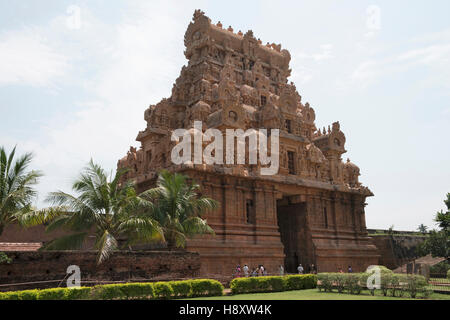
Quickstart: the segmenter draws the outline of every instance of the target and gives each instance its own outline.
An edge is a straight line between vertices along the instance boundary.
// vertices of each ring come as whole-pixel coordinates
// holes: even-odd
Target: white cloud
[[[312,54],[312,57],[316,62],[326,60],[333,58],[332,52],[333,46],[332,44],[323,44],[325,45],[321,45],[320,47],[322,51],[321,52],[316,54]]]
[[[39,187],[41,196],[39,205],[45,205],[41,202],[47,193],[59,188],[69,191],[70,183],[91,157],[107,169],[115,169],[117,161],[125,155],[130,145],[138,145],[135,139],[139,130],[143,130],[146,126],[142,115],[149,104],[154,104],[171,93],[172,85],[175,81],[183,64],[185,65],[183,36],[188,22],[186,11],[195,11],[180,4],[169,7],[156,3],[131,6],[122,21],[107,28],[101,24],[90,14],[83,16],[83,28],[79,30],[46,29],[50,37],[62,42],[65,37],[75,37],[78,43],[70,46],[72,56],[84,62],[98,61],[95,71],[90,77],[75,78],[69,81],[82,81],[90,97],[88,101],[78,101],[79,110],[64,119],[50,119],[42,129],[44,137],[37,138],[32,137],[18,144],[21,150],[33,150],[36,155],[35,166],[46,174]],[[51,25],[63,27],[66,19],[62,16],[54,19]],[[96,39],[108,39],[97,44],[92,43]]]
[[[380,52],[377,50],[371,53],[360,55],[362,56],[355,55],[354,59],[357,63],[345,81],[343,86],[353,89],[357,86],[365,88],[378,81],[382,78],[394,74],[413,70],[418,67],[424,67],[431,71],[427,79],[423,79],[422,83],[428,86],[433,85],[444,85],[450,88],[450,32],[438,32],[425,35],[419,39],[415,39],[397,45],[401,47],[408,45],[413,46],[413,48],[406,50],[405,49],[393,53],[386,50]],[[371,44],[367,43],[363,46],[368,46]],[[395,50],[395,48],[390,48],[390,50]]]
[[[3,32],[0,36],[0,85],[16,84],[21,85],[28,85],[41,87],[52,86],[57,78],[61,77],[68,71],[69,65],[68,58],[57,52],[39,33],[36,29],[30,28],[25,28],[18,31]]]

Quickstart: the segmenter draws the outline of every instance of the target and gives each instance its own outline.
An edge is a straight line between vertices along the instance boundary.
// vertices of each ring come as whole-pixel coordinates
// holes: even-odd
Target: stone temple
[[[352,265],[354,271],[364,270],[367,266],[378,263],[379,254],[367,232],[365,221],[365,198],[373,195],[370,190],[359,182],[360,169],[348,160],[343,162],[346,138],[337,121],[323,131],[315,126],[315,112],[308,102],[304,103],[292,82],[288,84],[290,53],[276,44],[264,44],[249,31],[244,34],[222,26],[221,22],[214,24],[201,10],[196,10],[184,36],[185,54],[188,62],[173,86],[172,95],[149,107],[143,113],[148,126],[135,139],[141,143],[140,149],[132,148],[118,163],[119,168],[129,168],[126,178],[136,181],[139,191],[154,187],[159,170],[164,169],[185,174],[201,185],[203,194],[219,201],[219,208],[206,215],[207,221],[217,234],[198,237],[188,242],[187,250],[200,253],[203,275],[230,275],[237,264],[253,266],[264,265],[269,272],[274,273],[282,263],[288,272],[294,272],[300,262],[304,267],[314,263],[320,272],[333,271]],[[280,167],[277,175],[260,175],[260,164],[226,165],[186,164],[174,165],[171,160],[171,150],[176,143],[171,141],[172,131],[179,128],[192,129],[194,121],[203,121],[203,130],[213,127],[224,132],[228,128],[240,129],[263,128],[280,130]]]

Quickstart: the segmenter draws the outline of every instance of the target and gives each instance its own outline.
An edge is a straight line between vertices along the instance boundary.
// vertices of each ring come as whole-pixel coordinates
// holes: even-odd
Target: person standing
[[[348,269],[348,273],[352,273],[353,271],[351,266],[349,264]]]
[[[304,269],[302,265],[303,264],[299,264],[298,268],[297,266],[298,274],[303,274],[304,273]]]
[[[311,264],[310,271],[311,269],[311,274],[316,274],[317,272],[316,266],[313,264]]]
[[[248,265],[245,264],[243,268],[244,276],[247,277],[249,276],[249,269]]]
[[[264,268],[262,264],[260,264],[258,270],[258,276],[260,276],[260,277],[264,275]]]
[[[240,265],[237,265],[235,272],[235,277],[237,278],[241,277],[241,269]]]
[[[284,274],[284,268],[282,264],[281,266],[280,264],[279,269],[280,276],[283,276]]]

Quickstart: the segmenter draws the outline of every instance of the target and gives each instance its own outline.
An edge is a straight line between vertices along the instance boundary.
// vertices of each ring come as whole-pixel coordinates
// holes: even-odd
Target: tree
[[[3,146],[0,149],[0,236],[7,224],[18,221],[18,218],[22,215],[33,211],[32,204],[38,194],[33,187],[39,182],[39,178],[43,175],[38,171],[33,170],[29,171],[28,168],[34,156],[30,153],[26,153],[14,161],[16,149],[15,147],[8,156]]]
[[[158,221],[162,227],[168,248],[172,249],[176,247],[185,247],[187,239],[200,234],[214,234],[214,232],[205,219],[202,219],[202,214],[217,207],[217,202],[212,199],[198,195],[199,185],[195,183],[188,184],[184,175],[169,172],[164,170],[160,173],[156,187],[143,193],[143,197],[155,202],[154,210],[151,213],[151,217]]]
[[[446,232],[450,231],[450,193],[447,193],[447,199],[443,201],[446,204],[447,210],[446,212],[440,211],[436,213],[435,220],[438,224],[441,229]]]
[[[446,204],[447,210],[446,212],[442,211],[437,212],[434,220],[438,223],[440,230],[432,230],[427,238],[423,243],[420,248],[421,252],[426,254],[430,253],[434,257],[444,257],[449,261],[450,251],[450,193],[447,193],[447,199],[443,201]]]
[[[426,234],[428,227],[423,224],[422,224],[418,226],[418,231],[422,233],[422,234]]]
[[[120,186],[119,182],[126,170],[118,170],[114,177],[109,177],[102,168],[91,160],[89,164],[82,172],[79,177],[74,183],[72,188],[78,195],[73,195],[60,191],[51,193],[46,200],[54,206],[23,216],[21,221],[26,225],[33,225],[45,223],[49,223],[45,230],[50,231],[59,228],[64,228],[72,233],[56,239],[43,246],[43,250],[57,250],[80,249],[85,242],[90,232],[95,231],[95,247],[98,251],[97,263],[99,264],[106,260],[113,252],[119,248],[118,241],[121,237],[126,239],[124,246],[129,246],[136,243],[164,240],[163,233],[157,221],[143,213],[153,210],[153,204],[137,195],[133,183],[127,182]]]

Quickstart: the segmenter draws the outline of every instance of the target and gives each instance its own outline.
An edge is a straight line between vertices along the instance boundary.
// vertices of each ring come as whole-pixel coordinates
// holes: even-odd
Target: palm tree
[[[422,233],[422,234],[426,234],[427,232],[428,227],[423,224],[422,224],[418,226],[418,231]]]
[[[0,149],[0,236],[6,225],[17,221],[21,215],[28,213],[33,210],[32,203],[38,194],[34,188],[42,174],[38,171],[27,171],[28,167],[32,160],[33,156],[31,153],[26,153],[14,161],[16,149],[15,147],[8,156],[3,146]]]
[[[141,197],[154,201],[155,205],[153,210],[150,214],[162,226],[167,245],[169,249],[185,247],[187,239],[200,234],[214,234],[213,230],[207,223],[206,219],[202,219],[202,214],[217,207],[217,202],[212,199],[198,195],[199,185],[195,183],[188,184],[184,175],[170,172],[164,170],[160,172],[156,187],[143,193]]]
[[[95,247],[98,251],[97,262],[99,264],[106,260],[113,252],[119,248],[118,241],[121,237],[126,239],[125,247],[140,242],[164,241],[162,229],[156,221],[144,212],[153,210],[153,204],[137,195],[133,183],[129,182],[120,185],[119,182],[126,170],[118,170],[113,178],[108,176],[102,168],[91,160],[89,164],[74,183],[72,188],[79,196],[72,195],[61,191],[51,193],[46,200],[54,206],[22,217],[22,222],[27,225],[49,223],[45,230],[50,231],[59,228],[64,228],[73,233],[54,240],[44,246],[43,250],[58,250],[81,249],[91,231],[95,230]]]

